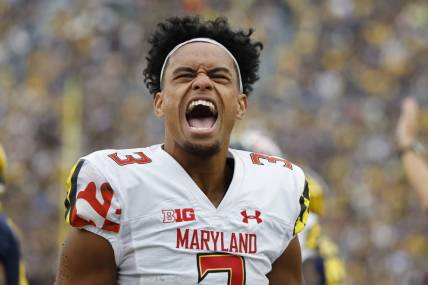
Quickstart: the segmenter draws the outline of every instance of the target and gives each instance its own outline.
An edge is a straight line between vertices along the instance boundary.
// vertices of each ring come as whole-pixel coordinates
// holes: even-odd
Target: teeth
[[[217,113],[217,111],[213,103],[209,101],[199,99],[201,100],[196,100],[191,102],[188,106],[186,114],[192,111],[196,106],[201,105],[209,107],[212,113],[216,115]]]

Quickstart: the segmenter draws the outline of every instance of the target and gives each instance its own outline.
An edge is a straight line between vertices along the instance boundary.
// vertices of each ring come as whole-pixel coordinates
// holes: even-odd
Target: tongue
[[[215,121],[216,120],[212,117],[205,117],[203,118],[191,118],[188,120],[189,122],[190,127],[199,128],[210,128],[214,125]]]

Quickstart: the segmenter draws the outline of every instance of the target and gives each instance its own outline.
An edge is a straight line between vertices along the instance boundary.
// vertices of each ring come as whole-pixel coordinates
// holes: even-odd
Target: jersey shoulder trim
[[[300,209],[300,211],[295,223],[293,232],[293,236],[301,232],[304,228],[306,224],[308,217],[309,213],[310,193],[308,185],[309,184],[305,181],[304,189],[299,199]]]
[[[73,207],[74,209],[76,199],[77,185],[77,179],[81,169],[85,161],[84,159],[80,159],[73,165],[66,180],[66,198],[64,202],[64,203],[66,210],[65,214],[65,218],[68,223],[70,223],[70,214]]]

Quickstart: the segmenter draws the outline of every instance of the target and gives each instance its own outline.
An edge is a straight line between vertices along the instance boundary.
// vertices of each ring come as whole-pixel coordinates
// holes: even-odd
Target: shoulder
[[[299,166],[284,158],[277,156],[270,156],[265,154],[234,149],[230,149],[230,152],[237,158],[242,161],[246,172],[258,176],[258,175],[273,182],[278,181],[281,183],[287,183],[296,184],[296,188],[304,189],[305,177],[303,170]]]
[[[146,148],[118,149],[107,149],[94,152],[80,158],[72,168],[66,182],[67,190],[67,197],[65,202],[66,208],[66,219],[72,226],[80,228],[85,228],[93,226],[106,231],[115,232],[119,232],[124,198],[126,190],[141,173],[140,169],[136,169],[136,166],[150,163],[153,159],[149,157],[153,152],[153,147]]]
[[[7,219],[5,215],[4,214],[0,214],[0,237],[2,238],[6,236],[10,236],[12,233],[12,231],[7,221]]]
[[[70,175],[73,175],[82,179],[87,178],[98,178],[108,180],[111,184],[120,183],[121,180],[132,179],[130,174],[133,174],[129,170],[134,168],[138,168],[142,165],[147,165],[152,163],[156,155],[156,149],[161,146],[156,145],[149,147],[141,148],[119,149],[110,149],[98,150],[80,158],[74,166],[72,167]],[[122,179],[117,179],[120,178],[125,177]]]
[[[18,243],[18,241],[17,237],[9,220],[6,215],[2,214],[0,214],[0,253],[11,252],[11,249],[15,247]]]
[[[262,190],[265,198],[269,203],[288,224],[293,227],[293,236],[303,230],[308,216],[309,198],[309,189],[307,185],[304,172],[300,167],[284,158],[276,156],[271,156],[260,153],[230,149],[230,152],[243,163],[246,174],[245,176],[248,185],[260,185],[253,191],[258,191]],[[258,198],[260,193],[256,192]]]
[[[283,167],[283,168],[293,172],[303,172],[300,167],[297,166],[287,159],[282,157],[278,156],[269,155],[261,153],[234,149],[230,148],[229,150],[234,156],[239,158],[246,164],[250,165],[263,166],[274,169],[278,166]]]
[[[146,164],[151,163],[155,154],[156,149],[160,147],[159,145],[154,145],[154,146],[138,148],[120,149],[109,149],[99,150],[82,157],[80,160],[84,160],[89,162],[97,167],[116,167],[139,164]]]
[[[3,235],[12,236],[14,239],[17,235],[17,233],[16,228],[12,221],[4,214],[0,214],[0,229],[1,235]]]

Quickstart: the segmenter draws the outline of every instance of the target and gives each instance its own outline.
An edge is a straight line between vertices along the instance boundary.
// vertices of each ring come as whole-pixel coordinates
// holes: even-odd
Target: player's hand
[[[396,132],[396,137],[398,148],[401,149],[405,148],[413,144],[417,141],[418,129],[418,120],[419,108],[416,99],[412,97],[406,97],[401,104],[401,111],[399,120],[397,125]]]

